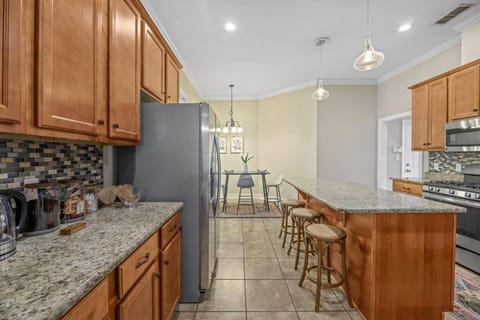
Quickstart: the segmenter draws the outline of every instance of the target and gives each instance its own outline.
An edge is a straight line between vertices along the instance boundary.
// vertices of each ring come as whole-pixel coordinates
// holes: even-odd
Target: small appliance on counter
[[[52,232],[59,229],[60,225],[60,199],[55,183],[35,183],[25,185],[25,189],[33,191],[28,193],[35,195],[27,202],[27,207],[28,207],[24,233],[25,236],[34,236]]]
[[[16,250],[16,240],[23,230],[23,227],[25,223],[27,204],[25,197],[22,192],[8,190],[0,192],[0,260],[4,260],[14,254]]]

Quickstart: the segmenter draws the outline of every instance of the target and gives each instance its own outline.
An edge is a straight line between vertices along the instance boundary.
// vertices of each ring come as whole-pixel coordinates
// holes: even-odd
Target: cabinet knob
[[[171,95],[168,95],[167,98],[171,98]]]
[[[105,123],[106,122],[102,119],[98,120],[98,122],[99,125],[104,125]]]
[[[428,145],[426,144],[428,143],[423,143],[424,146]]]
[[[120,126],[118,123],[114,123],[113,126],[113,128],[117,129],[121,127]]]
[[[154,276],[155,277],[159,279],[161,278],[161,274],[159,273],[155,273]]]
[[[163,263],[166,265],[170,264],[169,263],[169,260],[165,260]]]
[[[473,111],[476,112],[480,109],[477,108],[474,108]]]

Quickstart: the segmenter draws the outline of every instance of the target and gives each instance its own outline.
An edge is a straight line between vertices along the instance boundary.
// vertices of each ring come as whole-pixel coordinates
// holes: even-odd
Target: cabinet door
[[[166,63],[166,103],[177,103],[179,100],[179,70],[177,66],[171,56],[167,54]]]
[[[110,52],[109,56],[110,68],[110,93],[109,116],[109,136],[112,138],[117,138],[136,141],[140,139],[140,53],[141,19],[139,14],[130,0],[111,0],[110,3]]]
[[[165,70],[164,66],[165,62],[165,49],[160,41],[147,24],[146,22],[143,22],[142,53],[142,86],[144,90],[155,98],[162,102],[165,102]]]
[[[101,59],[98,48],[107,39],[102,37],[103,28],[101,19],[105,4],[103,0],[83,1],[43,0],[38,2],[38,54],[37,93],[38,97],[37,110],[37,125],[42,128],[47,128],[94,135],[99,134],[98,115],[102,103],[101,94],[102,80],[100,66]]]
[[[427,84],[423,86],[419,87],[412,90],[412,150],[423,150],[427,149],[428,137],[428,89]]]
[[[0,122],[11,124],[20,124],[22,112],[22,79],[22,59],[23,51],[21,46],[23,37],[22,34],[22,11],[23,1],[17,0],[0,0],[0,14],[2,18],[0,25],[1,34],[4,35],[0,39]]]
[[[139,319],[146,320],[158,320],[160,315],[160,284],[159,263],[157,259],[148,269],[143,276],[133,288],[123,301],[119,304],[119,320],[135,320]]]
[[[453,120],[479,116],[480,92],[480,65],[474,66],[458,72],[449,76],[449,103],[448,107],[449,111],[449,120]]]
[[[447,92],[447,78],[443,78],[428,84],[428,109],[429,125],[428,134],[429,132],[428,147],[429,150],[443,150],[445,146],[445,125],[447,121],[447,109],[448,103]]]
[[[166,320],[170,319],[179,300],[181,288],[181,240],[180,233],[177,234],[162,252],[162,263],[161,267],[162,281],[162,319]]]

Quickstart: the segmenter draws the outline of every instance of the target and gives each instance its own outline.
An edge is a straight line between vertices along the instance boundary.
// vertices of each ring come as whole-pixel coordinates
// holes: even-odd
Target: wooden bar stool
[[[344,291],[349,305],[353,307],[349,290],[346,266],[346,233],[341,229],[331,225],[325,224],[312,224],[305,227],[306,239],[304,265],[302,275],[299,282],[301,288],[306,277],[316,284],[316,293],[315,312],[319,311],[321,292],[321,288],[332,288],[339,287],[345,284]],[[340,253],[342,256],[342,271],[340,272],[330,266],[329,251],[330,246],[335,245],[340,245]],[[317,265],[308,267],[308,257],[312,246],[314,248],[317,258]],[[322,271],[326,271],[327,275],[327,283],[322,283]],[[315,277],[309,274],[312,269],[316,269],[317,273]],[[332,284],[331,275],[333,274],[336,281]]]
[[[293,199],[285,199],[281,201],[282,218],[282,222],[280,230],[279,238],[281,238],[283,233],[283,239],[282,248],[286,247],[285,246],[287,235],[291,234],[293,228],[291,223],[290,225],[289,221],[290,211],[295,208],[300,208],[305,206],[305,202],[301,200]]]
[[[295,265],[294,269],[297,270],[298,269],[299,257],[301,252],[305,252],[306,245],[305,238],[305,234],[304,227],[305,223],[309,223],[320,222],[321,217],[322,213],[312,209],[306,208],[295,208],[291,210],[290,214],[292,222],[292,229],[290,245],[289,249],[287,254],[289,255],[292,249],[296,250],[296,254]]]

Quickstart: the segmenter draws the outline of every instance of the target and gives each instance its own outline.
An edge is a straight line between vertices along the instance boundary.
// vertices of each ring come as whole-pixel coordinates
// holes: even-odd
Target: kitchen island
[[[286,178],[285,181],[297,189],[299,198],[307,202],[307,206],[322,212],[327,222],[343,229],[347,234],[347,274],[353,303],[363,318],[370,320],[404,320],[442,320],[442,312],[453,311],[454,293],[456,214],[466,212],[464,208],[449,205],[413,196],[359,185],[324,179],[310,179]],[[340,256],[337,248],[333,247],[330,253],[333,267],[340,271]]]
[[[111,301],[106,301],[111,307],[114,319],[116,304],[120,303],[121,283],[114,283],[121,278],[117,267],[131,259],[138,248],[154,239],[153,247],[157,245],[158,240],[157,231],[169,222],[183,206],[183,203],[171,203],[141,203],[135,208],[104,208],[86,218],[86,228],[72,235],[62,236],[58,231],[35,237],[26,237],[18,242],[16,255],[0,262],[0,319],[19,320],[27,319],[34,320],[58,319],[67,312],[101,284],[107,282]],[[98,318],[99,305],[102,300],[92,295],[96,305],[81,306],[80,311],[89,318]],[[137,265],[135,270],[143,271],[157,258],[154,254],[146,256],[147,262]],[[122,279],[124,288],[127,280],[132,279],[133,274],[125,274],[131,277]],[[135,293],[135,286],[130,282],[130,292]],[[98,314],[90,315],[88,307],[92,307],[92,312]],[[66,319],[77,319],[75,314]],[[124,296],[130,299],[131,293]]]

